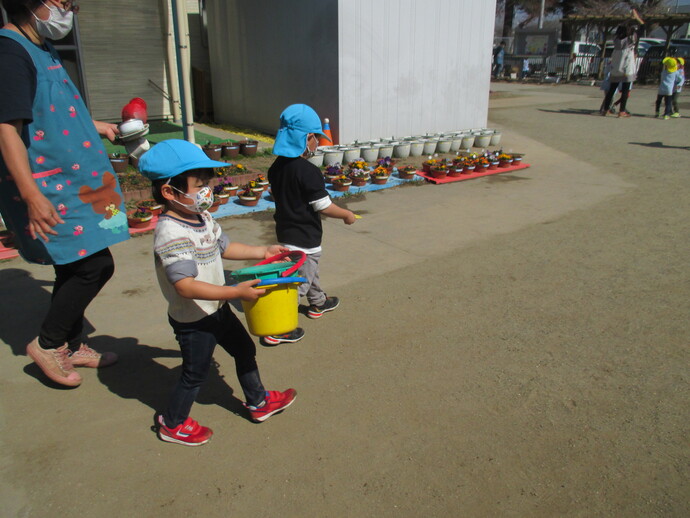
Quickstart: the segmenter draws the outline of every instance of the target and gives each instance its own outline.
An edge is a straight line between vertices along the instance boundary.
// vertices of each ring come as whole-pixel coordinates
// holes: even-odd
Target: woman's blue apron
[[[35,180],[41,191],[57,210],[64,222],[54,227],[58,235],[49,235],[49,242],[44,242],[41,238],[33,239],[29,234],[27,209],[0,155],[0,211],[7,228],[15,233],[15,241],[23,258],[27,261],[44,264],[68,264],[129,238],[128,226],[123,204],[123,196],[104,147],[80,94],[69,78],[54,48],[48,43],[45,51],[13,31],[0,29],[0,37],[7,37],[20,43],[31,57],[37,71],[37,87],[33,105],[33,121],[24,127],[22,138],[28,150],[29,163]]]

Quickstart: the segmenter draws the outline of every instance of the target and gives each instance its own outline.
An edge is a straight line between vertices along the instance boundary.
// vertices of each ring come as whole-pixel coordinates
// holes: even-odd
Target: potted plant
[[[165,207],[150,197],[149,199],[140,200],[137,204],[137,208],[150,212],[154,216],[159,216],[163,209]]]
[[[228,141],[220,144],[222,148],[221,156],[225,158],[233,158],[238,156],[240,147],[238,143],[232,141]]]
[[[398,177],[406,180],[413,179],[416,174],[416,167],[408,165],[397,169]]]
[[[433,178],[440,179],[445,178],[448,173],[448,166],[443,162],[439,162],[432,166],[430,170],[430,174]]]
[[[512,163],[512,157],[509,155],[504,153],[500,153],[497,158],[499,162],[499,167],[509,167]]]
[[[254,140],[246,139],[239,143],[240,147],[239,151],[242,155],[247,156],[252,156],[256,155],[258,147],[258,141]]]
[[[453,177],[459,177],[463,172],[465,164],[465,157],[456,157],[449,168],[448,176]]]
[[[264,187],[261,185],[255,180],[250,180],[246,185],[250,190],[252,192],[258,196],[260,197],[261,195],[264,191]]]
[[[229,193],[225,192],[224,186],[222,184],[218,184],[213,188],[214,200],[218,200],[220,205],[224,205],[224,204],[228,203],[230,195]]]
[[[259,194],[255,193],[250,185],[251,184],[246,184],[238,193],[238,199],[240,204],[246,206],[256,206],[259,200]]]
[[[360,159],[352,161],[348,164],[349,169],[352,171],[356,169],[362,170],[366,171],[368,168],[368,163],[364,160],[360,158]]]
[[[476,159],[475,160],[475,172],[485,172],[489,166],[489,162],[487,158],[483,156],[481,156]]]
[[[114,153],[108,155],[110,161],[112,166],[115,173],[124,173],[129,163],[129,157],[125,154]]]
[[[152,213],[144,209],[137,208],[137,209],[127,211],[127,218],[128,224],[130,228],[142,228],[147,227],[150,223],[153,217]]]
[[[343,170],[340,163],[335,163],[326,167],[324,174],[326,183],[331,183],[333,178],[335,178],[343,174]]]
[[[264,191],[268,190],[269,184],[268,180],[261,174],[259,174],[255,179],[258,185],[262,187]]]
[[[231,178],[227,176],[223,176],[220,180],[218,185],[220,185],[223,187],[223,191],[231,196],[235,196],[238,190],[238,186],[232,184]]]
[[[222,151],[222,146],[219,144],[212,144],[209,140],[202,148],[208,157],[212,160],[216,160],[216,161],[220,160]]]
[[[389,172],[390,173],[395,162],[396,161],[392,160],[390,156],[385,156],[387,157],[377,159],[377,162],[376,167],[382,167],[386,168]]]
[[[422,168],[423,172],[428,173],[430,173],[432,167],[436,165],[439,161],[439,160],[430,157],[422,163]]]
[[[335,191],[344,192],[348,191],[350,186],[354,182],[347,176],[342,174],[332,179],[332,187]]]
[[[386,184],[388,180],[390,175],[389,171],[384,167],[378,165],[370,174],[372,183],[377,185],[381,185]]]
[[[517,165],[521,165],[522,159],[522,155],[520,154],[513,154],[511,155],[512,159],[512,165],[516,166]]]
[[[366,185],[370,178],[369,172],[363,168],[352,168],[348,174],[349,177],[352,181],[352,185],[357,186],[362,186]]]
[[[469,157],[465,159],[463,170],[463,174],[473,174],[475,171],[475,159],[473,158],[469,158]]]

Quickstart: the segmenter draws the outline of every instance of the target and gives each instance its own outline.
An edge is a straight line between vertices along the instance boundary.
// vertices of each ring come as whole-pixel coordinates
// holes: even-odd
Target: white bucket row
[[[418,136],[409,136],[398,139],[394,138],[360,142],[356,141],[348,145],[323,146],[318,149],[313,157],[309,158],[310,162],[320,167],[337,163],[346,164],[361,158],[367,162],[374,162],[380,158],[388,157],[404,159],[413,156],[432,155],[438,153],[454,153],[462,149],[468,149],[473,147],[482,148],[500,145],[501,135],[500,130],[482,129],[474,129],[441,134]]]

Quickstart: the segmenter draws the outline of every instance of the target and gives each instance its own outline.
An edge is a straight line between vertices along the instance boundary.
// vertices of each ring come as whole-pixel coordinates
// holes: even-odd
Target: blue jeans
[[[180,323],[169,317],[170,322],[181,350],[182,362],[182,371],[181,378],[172,392],[168,407],[163,416],[168,427],[173,428],[184,422],[189,415],[192,406],[202,385],[207,378],[215,346],[219,343],[234,359],[238,378],[246,399],[247,404],[255,406],[264,401],[265,391],[260,379],[255,357],[256,349],[254,342],[241,322],[226,303],[215,313],[195,322],[189,323]]]

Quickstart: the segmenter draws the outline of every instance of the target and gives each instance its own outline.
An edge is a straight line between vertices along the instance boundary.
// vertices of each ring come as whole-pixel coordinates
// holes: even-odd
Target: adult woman
[[[634,8],[631,15],[634,21],[621,25],[617,28],[613,43],[614,47],[611,60],[610,84],[600,113],[603,117],[609,112],[614,94],[619,87],[621,91],[619,117],[631,117],[627,109],[627,101],[631,87],[636,75],[636,62],[638,38],[636,22],[640,24],[644,23]]]
[[[126,219],[122,211],[122,195],[99,136],[115,139],[118,127],[91,119],[78,91],[67,75],[57,54],[46,38],[61,39],[70,32],[76,7],[70,0],[1,0],[10,21],[0,32],[0,144],[0,211],[7,226],[12,231],[22,257],[29,262],[53,265],[56,276],[50,309],[41,326],[39,336],[27,346],[27,352],[49,378],[63,385],[78,386],[82,377],[74,370],[74,366],[98,367],[114,363],[117,358],[113,353],[99,354],[82,342],[84,310],[112,275],[115,268],[109,246],[128,238]]]

